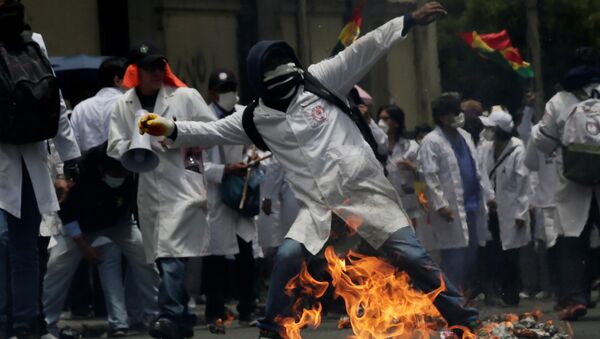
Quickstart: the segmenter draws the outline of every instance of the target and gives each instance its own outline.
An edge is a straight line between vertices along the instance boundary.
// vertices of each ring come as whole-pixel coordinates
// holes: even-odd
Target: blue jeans
[[[187,258],[158,258],[156,261],[159,271],[161,279],[159,286],[158,299],[159,315],[159,319],[169,319],[181,328],[192,328],[196,321],[196,316],[188,308],[189,297],[185,283],[186,274]]]
[[[466,286],[468,276],[475,269],[477,261],[478,242],[477,227],[477,218],[475,212],[467,212],[466,214],[469,237],[469,242],[467,247],[450,249],[444,249],[440,251],[442,260],[441,267],[449,279],[459,290],[463,290]]]
[[[439,295],[434,302],[435,306],[450,325],[464,325],[478,318],[478,310],[464,307],[464,301],[459,292],[443,274],[422,246],[416,237],[414,231],[411,227],[404,227],[397,231],[376,251],[377,255],[385,259],[399,269],[407,272],[416,287],[426,293],[432,291],[440,286],[439,276],[442,275],[446,285],[446,290]],[[285,293],[285,286],[290,279],[299,273],[302,262],[311,255],[300,242],[286,238],[279,248],[276,256],[266,306],[266,314],[265,319],[259,321],[258,327],[262,329],[277,331],[278,327],[274,320],[279,315],[286,316],[292,301]]]
[[[158,275],[153,265],[146,263],[140,231],[135,224],[128,220],[123,220],[121,224],[100,231],[89,235],[90,241],[99,236],[105,236],[114,242],[100,247],[99,252],[102,261],[99,266],[99,273],[107,307],[109,325],[111,329],[122,329],[128,327],[127,314],[125,304],[125,295],[121,267],[121,252],[125,255],[134,279],[136,288],[139,294],[139,299],[148,317],[155,317],[158,280]],[[56,334],[57,330],[57,323],[73,276],[83,255],[73,240],[64,236],[56,236],[57,245],[51,249],[47,272],[44,278],[44,288],[43,299],[48,327],[51,333]],[[110,246],[118,247],[119,251],[112,250]]]
[[[6,322],[8,314],[7,312],[8,292],[8,283],[9,279],[8,272],[8,232],[6,220],[4,213],[0,211],[0,322]]]
[[[128,321],[125,300],[125,292],[124,285],[122,253],[119,248],[114,242],[102,245],[97,249],[102,261],[98,266],[98,271],[102,287],[104,294],[108,317],[109,329],[113,330],[120,329],[128,329]]]
[[[6,312],[7,290],[11,290],[13,328],[36,328],[39,314],[39,285],[38,240],[41,218],[31,180],[24,164],[23,165],[23,178],[21,192],[21,219],[17,218],[3,210],[0,210],[0,234],[5,230],[6,247],[0,244],[0,272],[4,271],[0,285],[4,284],[2,296],[0,300],[0,311],[3,304]],[[10,264],[10,273],[6,268],[6,253]],[[9,276],[11,289],[7,288],[6,276]]]

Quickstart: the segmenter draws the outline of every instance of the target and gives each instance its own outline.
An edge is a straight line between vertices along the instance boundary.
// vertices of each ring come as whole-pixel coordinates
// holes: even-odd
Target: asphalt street
[[[533,311],[539,309],[550,319],[557,319],[557,314],[553,310],[553,302],[550,300],[541,301],[537,300],[523,300],[518,308],[483,307],[480,309],[482,318],[486,318],[492,315],[510,312],[518,314]],[[579,321],[570,324],[574,339],[595,339],[600,338],[600,305],[598,308],[590,309],[588,315]],[[246,339],[257,338],[258,333],[256,328],[246,327],[239,327],[235,321],[227,329],[226,335],[218,335],[212,334],[207,330],[206,326],[200,325],[195,328],[195,334],[194,338],[209,339]],[[351,330],[341,330],[337,329],[337,320],[335,319],[325,319],[321,327],[316,330],[307,329],[302,332],[303,338],[310,339],[338,339],[347,338],[352,335]],[[102,328],[106,326],[102,319],[87,319],[89,320],[67,321],[63,321],[61,325],[67,324],[75,328],[80,328],[85,325],[89,328],[97,328],[98,332],[102,332]],[[150,338],[146,333],[130,333],[127,338],[135,339],[142,338]],[[559,322],[560,326],[569,332],[569,324],[563,322]],[[197,310],[200,315],[203,312],[200,306]]]

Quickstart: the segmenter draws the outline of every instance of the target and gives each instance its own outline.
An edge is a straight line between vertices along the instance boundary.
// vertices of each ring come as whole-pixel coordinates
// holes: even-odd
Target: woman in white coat
[[[388,174],[388,178],[398,193],[401,199],[403,208],[411,219],[413,226],[416,226],[417,220],[420,215],[420,209],[415,191],[415,182],[417,178],[417,155],[419,148],[418,142],[405,137],[405,115],[401,108],[395,105],[390,105],[382,108],[379,113],[379,124],[382,129],[387,130],[390,153],[388,157],[386,167]]]
[[[480,118],[486,128],[483,133],[484,137],[494,142],[485,143],[482,147],[482,166],[485,172],[489,177],[495,192],[497,210],[490,212],[489,227],[493,238],[492,245],[495,250],[493,269],[497,272],[495,281],[500,284],[500,291],[503,302],[508,305],[515,306],[519,303],[520,282],[519,249],[531,242],[531,234],[529,222],[529,173],[524,163],[525,155],[525,149],[522,141],[513,136],[514,123],[510,114],[498,107],[489,116]],[[497,271],[498,267],[502,267],[502,272]]]
[[[157,262],[161,277],[159,289],[159,319],[150,327],[150,335],[154,337],[182,337],[191,333],[195,317],[189,316],[187,308],[188,296],[185,290],[185,272],[188,258],[208,255],[209,233],[207,222],[207,197],[199,152],[189,152],[186,148],[167,149],[162,146],[157,138],[153,138],[151,146],[161,162],[154,170],[139,174],[137,202],[140,224],[147,262]],[[165,57],[157,46],[150,42],[143,42],[133,47],[128,58],[130,65],[125,73],[124,86],[132,88],[117,101],[110,123],[108,154],[119,160],[130,148],[132,137],[137,131],[136,112],[142,109],[163,116],[179,120],[210,121],[215,119],[202,97],[196,90],[188,88],[172,74]],[[186,160],[189,156],[193,158],[196,165],[186,170]]]

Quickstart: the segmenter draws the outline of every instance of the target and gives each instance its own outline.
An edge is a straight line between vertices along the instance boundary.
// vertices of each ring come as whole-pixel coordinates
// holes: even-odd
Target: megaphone
[[[148,134],[141,135],[137,129],[139,120],[147,112],[143,110],[138,110],[136,113],[136,121],[129,150],[125,152],[121,158],[122,165],[129,171],[139,173],[148,172],[153,170],[159,165],[159,157],[151,150],[151,136]]]

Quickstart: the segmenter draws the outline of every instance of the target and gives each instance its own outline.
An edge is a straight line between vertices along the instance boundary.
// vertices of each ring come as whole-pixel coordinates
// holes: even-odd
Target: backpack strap
[[[579,101],[584,101],[590,99],[590,95],[589,95],[582,89],[577,89],[570,92],[575,96],[576,96]]]
[[[323,85],[319,81],[318,79],[308,72],[304,72],[304,89],[333,104],[349,116],[352,121],[356,124],[366,142],[367,142],[373,151],[377,159],[382,162],[386,162],[386,157],[379,154],[377,143],[370,128],[363,118],[358,110],[350,108],[344,101],[330,91]]]
[[[254,111],[258,105],[258,99],[255,99],[244,109],[242,117],[242,125],[244,130],[246,134],[254,144],[258,148],[264,151],[270,151],[267,145],[261,135],[258,131],[254,122]]]
[[[512,153],[517,147],[518,146],[514,146],[497,161],[496,161],[495,165],[489,174],[490,179],[494,176],[497,169]]]

